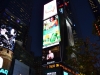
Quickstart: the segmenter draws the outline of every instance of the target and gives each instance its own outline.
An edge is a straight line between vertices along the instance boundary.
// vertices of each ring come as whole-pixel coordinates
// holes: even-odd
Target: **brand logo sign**
[[[57,9],[56,0],[54,0],[44,5],[44,15],[43,20],[44,20],[52,16],[57,14]]]
[[[8,75],[8,70],[1,69],[0,72],[1,73],[6,74],[4,75]]]

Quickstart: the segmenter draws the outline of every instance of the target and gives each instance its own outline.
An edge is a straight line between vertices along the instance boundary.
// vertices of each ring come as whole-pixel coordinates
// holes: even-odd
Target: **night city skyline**
[[[78,1],[74,1],[70,0],[71,9],[75,24],[75,26],[77,33],[79,36],[79,37],[83,37],[85,38],[89,36],[90,38],[91,36],[94,37],[91,33],[92,31],[92,22],[95,21],[95,17],[94,17],[93,13],[89,4],[89,1],[88,0],[80,1],[82,0]],[[42,30],[43,26],[43,21],[42,23],[43,19],[42,21],[43,17],[43,5],[51,1],[52,0],[42,1],[43,2],[36,0],[38,1],[33,1],[32,15],[31,20],[30,26],[29,35],[32,36],[32,40],[31,51],[33,51],[36,56],[41,56],[42,54],[42,38],[43,38],[42,35],[44,33],[40,33],[44,30]],[[98,38],[97,36],[96,40]],[[40,38],[41,36],[41,39],[38,38]]]
[[[100,0],[45,0],[41,1],[39,0],[0,0],[0,75],[52,75],[100,75]]]
[[[96,38],[93,34],[92,36],[92,25],[94,20],[95,22],[95,18],[93,13],[89,4],[89,1],[87,0],[82,1],[84,0],[77,1],[79,0],[76,1],[70,0],[71,9],[74,20],[75,26],[77,33],[78,37],[85,39],[87,37],[91,37],[91,39],[93,42],[97,39],[99,38],[97,36]],[[33,38],[32,43],[31,50],[34,51],[35,55],[37,56],[41,56],[42,54],[41,47],[42,49],[42,39],[38,39],[39,37],[43,38],[42,35],[42,30],[43,26],[42,28],[43,22],[42,23],[43,13],[43,5],[49,2],[51,0],[45,1],[40,2],[36,1],[32,3],[36,3],[32,5],[34,5],[33,8],[33,12],[32,17],[33,19],[31,21],[30,30],[30,35],[32,35]],[[37,7],[34,7],[35,5],[36,4]],[[34,33],[34,35],[31,34],[32,33]],[[38,45],[38,49],[37,47]]]

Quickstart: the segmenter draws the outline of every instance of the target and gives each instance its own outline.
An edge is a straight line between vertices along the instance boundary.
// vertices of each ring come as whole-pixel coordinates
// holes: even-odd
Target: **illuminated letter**
[[[8,75],[8,70],[5,70],[5,74]]]

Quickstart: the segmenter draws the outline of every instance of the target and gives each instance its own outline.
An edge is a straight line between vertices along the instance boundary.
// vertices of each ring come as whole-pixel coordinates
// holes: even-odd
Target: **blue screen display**
[[[68,73],[64,71],[63,74],[64,75],[68,75]]]

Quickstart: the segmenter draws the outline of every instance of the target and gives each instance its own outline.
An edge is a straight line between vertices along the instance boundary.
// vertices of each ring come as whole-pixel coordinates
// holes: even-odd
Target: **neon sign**
[[[1,69],[0,72],[1,73],[6,74],[4,75],[8,75],[8,70]]]

